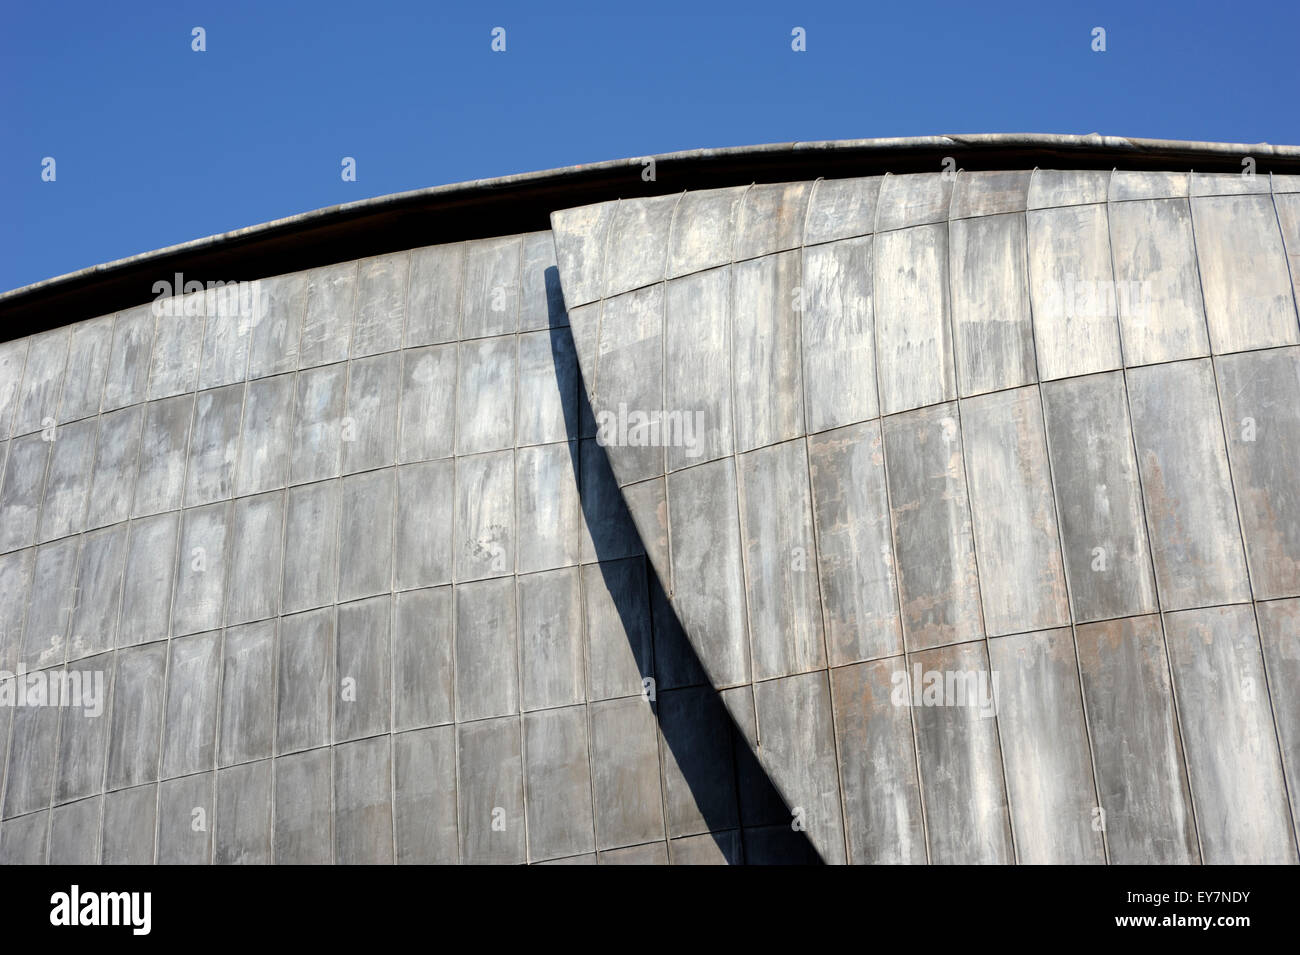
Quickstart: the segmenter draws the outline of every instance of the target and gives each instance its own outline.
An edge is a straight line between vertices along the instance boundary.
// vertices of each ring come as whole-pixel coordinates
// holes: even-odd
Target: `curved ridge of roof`
[[[153,281],[179,270],[198,280],[243,281],[424,245],[547,229],[553,210],[608,200],[749,183],[937,170],[948,154],[973,169],[1019,168],[1064,162],[1071,168],[1112,168],[1214,171],[1239,171],[1244,157],[1254,157],[1259,173],[1300,174],[1300,146],[1177,141],[1100,135],[1005,133],[797,142],[688,150],[610,160],[410,190],[322,208],[110,261],[0,293],[0,318],[5,324],[4,339],[104,314],[150,300]],[[640,173],[650,159],[654,161],[655,179],[646,182]]]

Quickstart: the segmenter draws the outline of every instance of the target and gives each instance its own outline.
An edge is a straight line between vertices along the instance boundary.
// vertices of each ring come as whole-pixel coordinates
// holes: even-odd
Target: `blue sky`
[[[1139,137],[1300,144],[1295,51],[1300,3],[1245,9],[1196,2],[1142,8],[1131,2],[1094,4],[891,2],[680,3],[657,0],[586,3],[182,2],[161,4],[29,3],[7,5],[0,45],[0,290],[175,243],[324,206],[413,188],[565,165],[700,147],[787,141],[984,132],[1104,133]],[[341,181],[342,157],[357,159],[357,182]],[[807,30],[807,52],[789,49],[794,26]],[[205,28],[207,52],[191,51],[191,28]],[[1089,48],[1095,25],[1107,30],[1106,53]],[[494,26],[506,28],[506,52],[489,49]],[[55,158],[56,181],[41,181],[42,159]]]

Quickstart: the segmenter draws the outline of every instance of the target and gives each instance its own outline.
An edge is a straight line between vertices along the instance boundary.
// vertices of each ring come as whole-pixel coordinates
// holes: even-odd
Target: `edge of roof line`
[[[1078,168],[1194,169],[1207,172],[1239,171],[1243,157],[1255,157],[1261,173],[1300,174],[1300,146],[1198,142],[1089,135],[1009,133],[772,143],[748,146],[694,149],[618,159],[416,189],[316,209],[99,264],[0,293],[1,341],[113,312],[151,300],[153,280],[181,271],[198,280],[243,281],[426,245],[549,229],[550,211],[619,198],[633,198],[741,184],[935,170],[948,153],[978,169],[1019,168],[1059,160]],[[655,181],[642,181],[641,170],[648,160],[654,161]]]

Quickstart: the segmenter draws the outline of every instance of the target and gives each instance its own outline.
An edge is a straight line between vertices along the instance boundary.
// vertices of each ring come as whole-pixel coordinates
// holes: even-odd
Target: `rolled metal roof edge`
[[[619,198],[632,198],[751,183],[933,171],[950,155],[965,169],[1066,168],[1113,168],[1177,171],[1240,172],[1244,157],[1254,157],[1257,173],[1300,174],[1300,146],[1190,142],[1108,136],[1010,133],[779,143],[737,147],[697,149],[599,162],[412,190],[327,207],[92,266],[0,294],[0,341],[121,310],[151,300],[153,282],[179,271],[190,281],[245,281],[414,247],[548,229],[551,211]],[[654,180],[641,178],[648,160],[654,160]]]

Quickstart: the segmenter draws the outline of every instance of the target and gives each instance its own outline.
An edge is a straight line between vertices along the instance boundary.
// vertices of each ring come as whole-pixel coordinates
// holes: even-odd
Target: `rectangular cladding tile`
[[[802,330],[803,380],[807,398],[806,417],[807,430],[812,433],[873,418],[879,413],[875,372],[875,334],[872,295],[873,239],[868,236],[804,249],[802,263]]]
[[[875,236],[874,300],[881,413],[891,414],[951,399],[956,396],[950,321],[950,296],[948,274],[948,225],[922,226]]]

